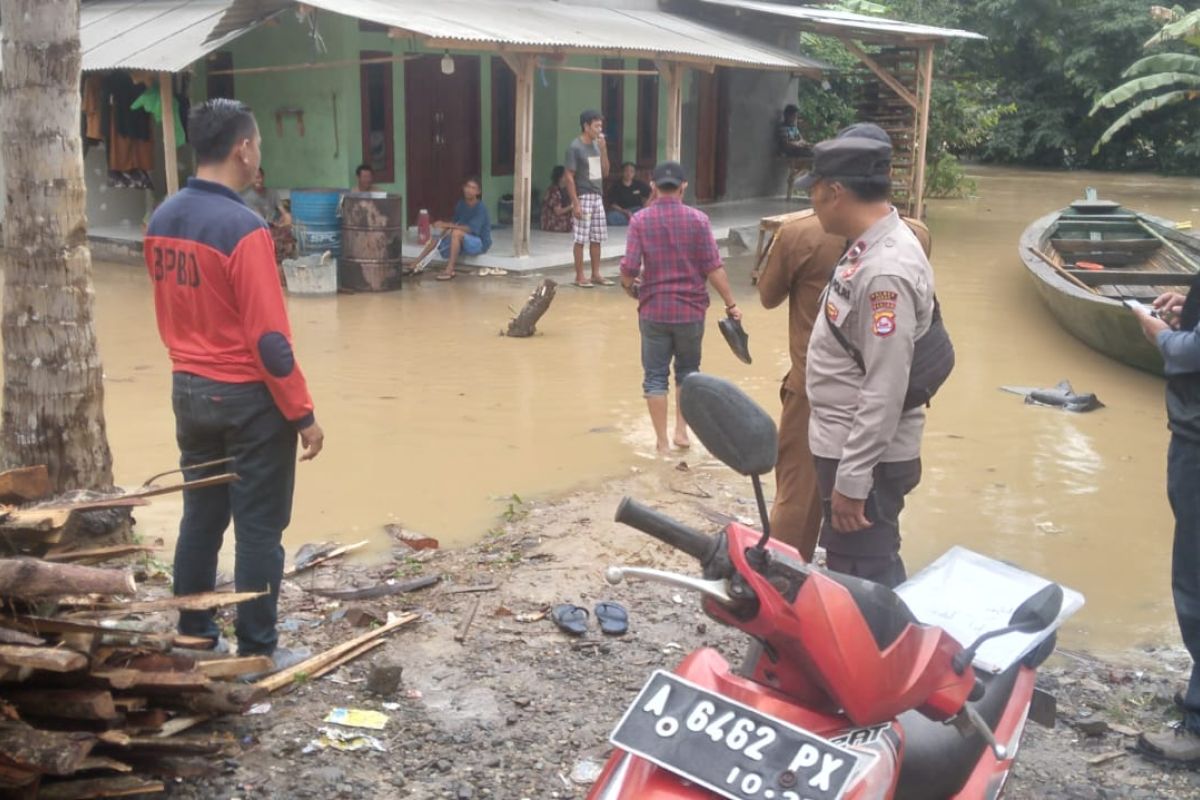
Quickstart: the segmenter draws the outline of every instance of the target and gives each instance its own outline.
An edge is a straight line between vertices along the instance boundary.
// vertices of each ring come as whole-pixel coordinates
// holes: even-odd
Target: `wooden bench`
[[[810,208],[783,214],[764,217],[760,219],[759,232],[756,250],[756,262],[751,274],[752,285],[757,283],[758,276],[777,240],[779,232],[787,223],[810,216],[815,212]],[[771,238],[766,238],[769,233]]]

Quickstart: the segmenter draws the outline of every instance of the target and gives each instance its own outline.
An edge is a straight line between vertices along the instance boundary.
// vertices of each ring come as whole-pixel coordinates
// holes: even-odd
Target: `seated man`
[[[355,192],[371,192],[375,191],[374,186],[373,168],[368,163],[362,163],[357,167],[355,172],[356,178]]]
[[[276,191],[265,187],[265,171],[259,167],[252,185],[240,194],[245,204],[258,213],[268,224],[275,244],[277,262],[296,256],[295,240],[292,229],[291,215],[285,208]]]
[[[492,243],[490,220],[486,207],[481,201],[481,183],[479,177],[471,176],[464,181],[462,188],[463,198],[456,203],[452,222],[436,221],[434,227],[440,229],[440,234],[430,240],[417,259],[418,263],[436,247],[443,258],[447,258],[447,266],[436,278],[441,281],[454,279],[457,259],[460,254],[477,255],[487,252]]]
[[[798,125],[798,107],[790,103],[784,108],[782,121],[778,127],[777,142],[780,155],[792,158],[810,158],[812,154],[812,148],[804,138]]]
[[[607,216],[608,226],[627,226],[633,214],[645,207],[650,200],[650,187],[642,181],[636,179],[636,166],[631,162],[624,162],[620,179],[609,191],[609,202]]]

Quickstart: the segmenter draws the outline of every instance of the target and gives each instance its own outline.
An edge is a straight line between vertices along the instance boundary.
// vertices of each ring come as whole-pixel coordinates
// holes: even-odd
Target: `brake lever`
[[[949,721],[961,732],[965,732],[969,729],[974,729],[984,738],[998,761],[1004,761],[1007,756],[1007,748],[997,742],[994,733],[987,723],[979,714],[971,702],[964,703],[962,712]]]
[[[706,580],[689,576],[655,569],[635,567],[609,566],[605,573],[606,580],[611,584],[616,585],[628,579],[646,580],[695,591],[712,598],[724,605],[733,605],[735,601],[729,594],[727,582],[722,580]]]

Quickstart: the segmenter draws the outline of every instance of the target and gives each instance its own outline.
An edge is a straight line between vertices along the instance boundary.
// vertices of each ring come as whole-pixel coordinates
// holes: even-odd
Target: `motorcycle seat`
[[[896,800],[939,800],[950,797],[959,792],[974,769],[987,741],[974,729],[965,734],[953,726],[931,720],[916,710],[902,713],[898,719],[905,733],[904,752],[895,796]],[[1001,718],[1011,696],[1021,665],[1017,663],[1005,671],[994,676],[980,675],[979,679],[986,689],[983,699],[975,704],[977,711],[993,730]]]

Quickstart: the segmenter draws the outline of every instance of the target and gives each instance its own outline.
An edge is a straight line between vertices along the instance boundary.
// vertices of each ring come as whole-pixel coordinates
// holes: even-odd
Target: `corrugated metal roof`
[[[126,69],[177,72],[256,26],[263,18],[250,21],[210,41],[209,37],[234,0],[97,0],[81,6],[80,31],[83,71]]]
[[[668,58],[675,56],[716,63],[815,72],[824,68],[820,62],[683,17],[659,11],[618,9],[595,5],[574,5],[546,0],[309,0],[305,0],[306,5],[397,28],[440,42],[461,42],[463,50],[482,44],[506,45],[514,49],[585,51]]]
[[[986,39],[983,35],[965,30],[937,27],[816,7],[784,5],[758,0],[699,0],[704,4],[751,11],[790,19],[802,24],[798,26],[814,32],[836,35],[848,35],[869,40],[894,40],[898,38],[910,40]]]

